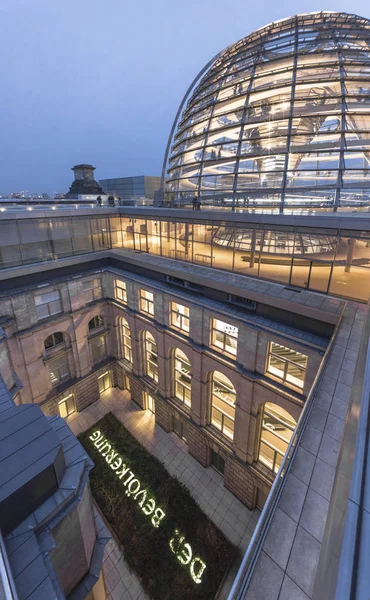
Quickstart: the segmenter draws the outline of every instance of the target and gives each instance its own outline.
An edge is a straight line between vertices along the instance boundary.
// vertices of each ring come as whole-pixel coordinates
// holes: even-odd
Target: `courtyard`
[[[212,467],[204,468],[192,457],[188,454],[186,443],[174,433],[167,433],[155,423],[155,417],[149,410],[142,410],[131,401],[129,392],[111,388],[102,394],[100,400],[89,406],[82,412],[71,415],[66,421],[77,436],[93,425],[109,412],[113,413],[136,439],[153,455],[159,459],[170,474],[177,477],[188,489],[205,514],[215,523],[229,540],[239,548],[240,556],[244,553],[248,545],[260,513],[258,509],[251,511],[223,486],[223,477]],[[116,542],[113,538],[106,548],[103,566],[109,600],[143,600],[147,598],[135,574],[130,571]],[[234,564],[225,582],[220,598],[226,598],[238,565]],[[99,518],[100,528],[105,527],[103,520]]]

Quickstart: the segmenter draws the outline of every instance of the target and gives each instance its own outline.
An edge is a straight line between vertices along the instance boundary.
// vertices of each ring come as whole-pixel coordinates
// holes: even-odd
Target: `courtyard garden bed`
[[[96,465],[89,476],[93,495],[123,549],[125,560],[136,573],[148,595],[154,600],[212,600],[236,555],[236,549],[202,511],[185,487],[168,473],[162,463],[141,446],[116,417],[110,413],[78,438]]]

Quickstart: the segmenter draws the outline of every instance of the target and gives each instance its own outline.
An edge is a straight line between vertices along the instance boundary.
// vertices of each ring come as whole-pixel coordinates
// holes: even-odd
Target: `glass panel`
[[[326,293],[328,289],[330,275],[331,273],[331,264],[327,263],[314,261],[312,264],[309,283],[309,289],[318,291]]]
[[[291,273],[290,285],[304,288],[308,287],[309,276],[310,272],[310,265],[311,265],[310,261],[303,260],[295,258],[293,258],[292,272]]]
[[[212,411],[212,419],[211,421],[212,425],[216,426],[218,429],[222,431],[222,413],[219,411],[213,406]]]
[[[79,217],[75,217],[71,220],[72,240],[74,253],[79,254],[83,253],[92,252],[93,248],[91,230],[90,218]]]
[[[62,418],[66,418],[68,415],[66,402],[63,402],[63,401],[59,403],[59,411],[60,415]]]
[[[304,377],[305,373],[305,369],[300,368],[296,364],[288,363],[287,366],[287,371],[286,380],[294,385],[298,387],[303,387]]]

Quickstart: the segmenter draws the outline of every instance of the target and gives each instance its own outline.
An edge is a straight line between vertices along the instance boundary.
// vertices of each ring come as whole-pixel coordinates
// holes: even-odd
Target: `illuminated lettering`
[[[129,470],[129,467],[128,467],[124,464],[123,463],[121,472],[117,471],[116,470],[116,475],[120,478],[118,479],[122,479]]]
[[[192,558],[192,551],[191,546],[187,543],[185,543],[182,548],[181,554],[177,556],[178,559],[181,564],[185,565],[189,564]]]
[[[172,537],[169,542],[170,549],[175,555],[178,561],[184,566],[189,565],[190,575],[195,583],[200,584],[202,575],[207,566],[199,557],[195,557],[192,561],[192,548],[185,540],[185,538],[178,529],[175,529]]]
[[[159,508],[157,508],[156,510],[155,508],[154,514],[151,520],[152,523],[155,528],[158,528],[162,519],[165,517],[165,514],[163,510]]]
[[[118,453],[113,450],[112,450],[110,455],[106,457],[106,462],[109,464],[111,464],[113,459],[117,457],[118,455]]]
[[[185,538],[181,534],[179,530],[175,528],[174,532],[174,536],[169,542],[170,547],[171,551],[176,555],[179,550],[180,546],[182,542]]]
[[[144,514],[148,515],[152,514],[155,508],[155,503],[153,499],[149,499],[147,505],[142,508]]]
[[[94,442],[98,440],[101,435],[100,431],[98,430],[92,434],[92,435],[88,438]]]
[[[98,429],[89,438],[105,459],[107,463],[121,481],[127,496],[132,497],[145,515],[150,516],[153,527],[158,528],[166,515],[165,511],[157,506],[155,500],[149,493],[149,489],[141,489],[141,482],[125,463],[122,457],[113,449],[112,445]],[[172,537],[169,541],[169,546],[171,551],[182,566],[189,568],[189,572],[192,579],[196,584],[200,584],[207,564],[198,557],[193,557],[193,553],[191,545],[185,541],[185,537],[179,529],[175,529]]]
[[[134,497],[136,501],[140,495],[143,494],[143,497],[138,504],[141,508],[142,507],[146,499],[147,494],[147,490],[141,490],[137,492],[135,496]]]
[[[95,445],[97,449],[101,450],[104,445],[105,445],[105,440],[103,435],[99,440],[95,442]]]
[[[126,486],[129,481],[133,478],[134,478],[134,473],[131,472],[133,471],[129,471],[130,474],[127,480],[123,482],[123,485]]]
[[[192,579],[196,582],[194,583],[200,584],[201,582],[201,577],[203,573],[206,568],[206,564],[200,559],[201,558],[195,557],[191,563],[190,568],[190,572]],[[200,565],[199,566],[197,572],[196,571],[196,564]]]
[[[133,497],[145,515],[150,516],[153,527],[158,528],[165,516],[165,512],[161,508],[157,507],[154,499],[150,497],[147,489],[141,489],[141,482],[124,462],[117,452],[113,449],[112,445],[98,429],[89,438],[105,459],[107,463],[121,481],[123,486],[126,488],[125,493],[128,497]]]
[[[128,496],[136,494],[140,488],[140,482],[136,479],[132,479],[128,486],[128,490],[126,491],[126,495],[128,495]],[[133,486],[136,482],[137,486],[135,490],[133,490]]]
[[[122,463],[122,459],[119,457],[116,459],[115,459],[114,463],[110,465],[112,470],[116,471],[117,470],[121,467]]]
[[[104,457],[108,456],[107,455],[111,450],[112,449],[111,444],[107,443],[102,447],[102,456]],[[104,453],[103,454],[103,450],[107,447],[108,447],[108,450]]]

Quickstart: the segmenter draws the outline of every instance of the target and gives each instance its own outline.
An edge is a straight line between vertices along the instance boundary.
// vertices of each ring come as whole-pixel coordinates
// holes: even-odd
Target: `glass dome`
[[[167,173],[165,191],[168,200],[177,201],[198,195],[202,201],[229,203],[280,211],[312,208],[331,211],[346,207],[370,207],[370,20],[342,13],[321,12],[301,15],[275,22],[251,34],[218,54],[200,73],[184,98],[172,130],[165,158]]]

